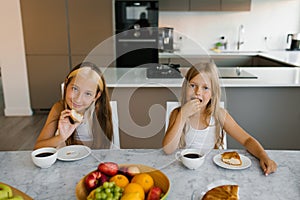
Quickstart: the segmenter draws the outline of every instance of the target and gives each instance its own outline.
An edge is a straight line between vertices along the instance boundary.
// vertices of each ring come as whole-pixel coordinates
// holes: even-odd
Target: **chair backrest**
[[[116,149],[120,149],[120,145],[119,132],[119,123],[118,116],[117,101],[110,101],[111,108],[112,112],[112,116],[113,130],[113,148]]]
[[[166,104],[166,108],[165,125],[165,131],[166,133],[169,123],[169,121],[170,115],[173,110],[181,105],[181,103],[176,101],[167,101]],[[227,139],[226,134],[224,131],[223,144],[223,148],[226,149],[227,149]],[[224,102],[220,102],[220,105],[223,109],[224,107]]]
[[[119,129],[118,111],[117,106],[117,101],[110,101],[111,111],[112,109],[112,114],[113,132],[113,143],[112,148],[116,149],[120,149]],[[61,83],[61,96],[63,99],[64,93],[64,83]]]

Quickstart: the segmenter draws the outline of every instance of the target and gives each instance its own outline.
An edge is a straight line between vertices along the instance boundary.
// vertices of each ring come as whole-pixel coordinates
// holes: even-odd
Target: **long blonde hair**
[[[95,111],[97,119],[102,130],[104,134],[108,139],[110,141],[112,141],[113,135],[112,114],[111,108],[110,105],[110,100],[105,80],[101,71],[96,65],[90,62],[83,62],[74,67],[68,75],[65,80],[64,89],[64,95],[63,99],[65,102],[66,89],[68,85],[71,81],[76,75],[75,71],[84,68],[88,68],[96,72],[99,76],[101,80],[99,80],[98,86],[96,94],[97,95],[100,91],[101,95],[96,101],[95,104]],[[66,142],[67,146],[68,145],[72,144],[74,141],[74,133],[71,137],[70,136]],[[94,138],[100,138],[96,135],[101,133],[94,133],[93,131]],[[103,144],[101,145],[104,147],[108,147],[107,145]]]
[[[220,111],[220,106],[221,92],[217,67],[213,61],[208,61],[210,62],[199,63],[191,67],[186,74],[182,86],[182,94],[181,105],[183,105],[187,102],[186,95],[188,85],[191,80],[196,76],[201,73],[205,73],[211,81],[211,88],[212,94],[211,99],[208,103],[205,110],[205,118],[213,116],[215,119],[216,133],[216,137],[215,148],[223,147],[223,142],[224,134],[223,130],[224,116]],[[185,136],[187,131],[186,124],[183,130],[183,132],[181,136],[179,144],[179,148],[182,148],[186,146]]]

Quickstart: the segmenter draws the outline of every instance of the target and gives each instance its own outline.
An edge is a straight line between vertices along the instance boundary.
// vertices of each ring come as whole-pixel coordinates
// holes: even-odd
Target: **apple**
[[[161,195],[162,193],[162,189],[159,187],[155,186],[151,188],[147,196],[147,200],[160,200]]]
[[[100,172],[109,176],[113,176],[117,174],[119,169],[118,164],[117,164],[113,162],[102,162],[104,163],[100,163],[98,166],[98,169]]]
[[[14,195],[13,194],[11,187],[7,185],[0,183],[0,199],[10,198]]]
[[[102,176],[101,172],[97,171],[95,171],[90,173],[86,176],[85,181],[85,185],[86,187],[89,191],[95,189],[98,185],[99,187],[101,176]]]
[[[127,173],[131,176],[133,176],[140,173],[140,169],[136,166],[129,166],[127,169]]]
[[[136,166],[132,166],[126,167],[128,166],[123,166],[119,168],[119,173],[124,175],[129,179],[133,178],[133,176],[140,173],[140,169]]]
[[[109,177],[102,173],[99,181],[100,181],[100,185],[103,185],[104,182],[108,182],[109,181]]]

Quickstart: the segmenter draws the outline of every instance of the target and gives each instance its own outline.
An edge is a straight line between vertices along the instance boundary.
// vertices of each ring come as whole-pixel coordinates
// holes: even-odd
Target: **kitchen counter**
[[[219,52],[210,51],[205,51],[201,49],[198,50],[176,51],[173,53],[160,53],[159,56],[161,58],[168,58],[177,57],[179,56],[184,58],[187,57],[194,57],[206,55],[213,56],[259,56],[267,58],[276,61],[280,62],[297,67],[300,67],[300,51],[287,51],[283,50],[273,51],[246,51],[240,50],[242,51],[233,50],[235,51],[227,50]]]
[[[300,87],[300,68],[296,67],[243,67],[239,68],[254,75],[258,78],[256,79],[238,78],[230,79],[220,79],[221,86],[224,87]],[[104,72],[104,76],[106,80],[107,86],[111,88],[122,87],[149,87],[153,88],[162,87],[173,87],[180,88],[184,78],[147,78],[146,73],[146,68],[107,68]],[[180,69],[183,74],[186,73],[187,68],[182,68]],[[219,68],[220,70],[223,68]]]
[[[128,150],[93,150],[91,155],[81,160],[69,162],[57,161],[54,165],[47,169],[41,169],[35,166],[31,160],[31,151],[22,151],[0,152],[0,164],[1,168],[0,181],[10,185],[22,191],[36,200],[46,199],[51,200],[76,199],[75,192],[76,184],[88,173],[96,169],[99,163],[103,161],[112,161],[120,164],[127,163],[144,164],[159,169],[168,176],[171,183],[171,187],[168,198],[173,200],[182,199],[190,200],[192,194],[194,190],[205,190],[207,185],[220,180],[225,180],[233,182],[239,185],[240,189],[239,191],[240,199],[247,200],[274,199],[291,200],[298,199],[300,195],[299,185],[300,175],[300,151],[280,151],[276,150],[268,151],[269,156],[277,162],[278,166],[277,172],[268,176],[264,176],[260,168],[258,160],[244,150],[237,151],[251,159],[252,164],[249,168],[241,170],[236,170],[226,169],[219,167],[213,163],[213,157],[222,151],[214,150],[208,154],[203,165],[199,168],[195,170],[190,170],[184,167],[180,162],[175,160],[173,155],[166,155],[160,150]]]

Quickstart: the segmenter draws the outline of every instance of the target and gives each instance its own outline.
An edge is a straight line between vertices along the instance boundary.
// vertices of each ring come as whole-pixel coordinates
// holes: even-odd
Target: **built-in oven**
[[[116,38],[116,67],[135,67],[149,65],[157,65],[158,61],[158,1],[146,1],[140,0],[136,1],[126,0],[115,0],[115,16],[116,24],[115,22]]]

